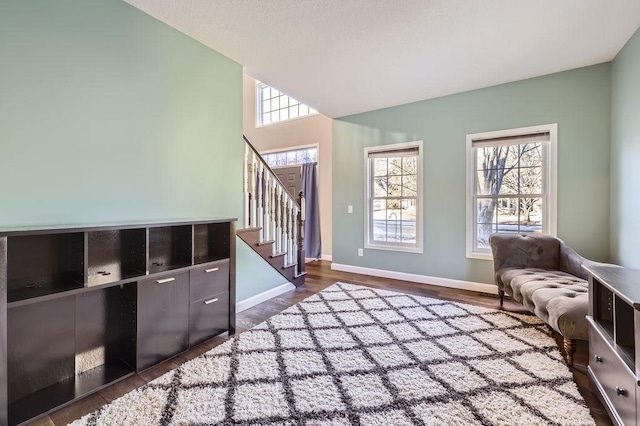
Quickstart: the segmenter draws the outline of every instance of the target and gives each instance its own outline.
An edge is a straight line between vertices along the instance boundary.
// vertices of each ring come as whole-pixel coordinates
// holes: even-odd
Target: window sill
[[[466,256],[467,258],[471,259],[486,260],[493,261],[493,257],[491,253],[473,252],[468,252]]]
[[[423,254],[423,247],[407,247],[395,246],[377,245],[365,244],[364,248],[367,249],[390,251]]]

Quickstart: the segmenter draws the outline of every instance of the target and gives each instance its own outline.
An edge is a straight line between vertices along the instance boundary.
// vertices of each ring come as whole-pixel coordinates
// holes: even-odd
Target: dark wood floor
[[[320,291],[338,281],[346,282],[381,288],[407,293],[457,301],[499,309],[498,297],[485,294],[382,278],[330,270],[330,262],[319,261],[307,264],[307,275],[305,285],[238,314],[237,319],[238,332],[245,331],[294,304]],[[227,339],[226,335],[214,338],[178,356],[122,381],[31,423],[33,425],[49,425],[62,426],[95,410],[128,392],[154,379],[185,362],[198,356],[223,342]],[[583,397],[590,408],[597,425],[613,425],[604,408],[595,395],[590,390],[585,368],[589,359],[587,342],[579,341],[573,371],[575,380]],[[529,313],[521,305],[507,300],[504,306],[506,310]],[[561,336],[556,334],[556,338],[562,351]]]

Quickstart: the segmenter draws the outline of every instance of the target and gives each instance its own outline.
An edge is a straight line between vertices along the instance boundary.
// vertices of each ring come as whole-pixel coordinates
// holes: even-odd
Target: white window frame
[[[477,231],[476,226],[476,217],[477,213],[476,202],[477,195],[475,191],[477,178],[475,153],[472,142],[487,139],[493,139],[509,137],[514,137],[539,133],[549,133],[549,142],[542,145],[543,202],[543,223],[542,234],[557,236],[557,123],[543,125],[472,134],[466,135],[466,190],[467,194],[466,211],[466,257],[474,259],[493,260],[491,249],[480,249],[476,248]]]
[[[365,225],[364,248],[369,249],[394,251],[414,253],[423,253],[423,189],[423,140],[370,147],[365,147],[364,152],[364,177],[365,181],[364,202]],[[383,151],[401,150],[414,147],[418,147],[417,180],[417,200],[416,223],[416,244],[412,245],[401,243],[394,243],[390,242],[384,243],[372,241],[371,234],[372,229],[371,225],[372,217],[372,189],[371,185],[372,179],[372,172],[368,154]]]
[[[296,151],[304,149],[315,148],[317,152],[317,163],[320,164],[320,148],[319,144],[308,144],[306,145],[302,145],[294,146],[283,148],[279,148],[261,151],[260,150],[260,154],[264,157],[269,154],[276,153],[286,153],[292,151]],[[269,166],[273,169],[284,167],[290,167],[298,165],[302,165],[304,163],[299,163],[301,164],[297,164],[289,166]]]
[[[288,95],[274,88],[265,83],[256,80],[255,90],[256,98],[256,128],[264,127],[273,125],[277,124],[306,118],[319,114],[316,110],[303,103],[292,98]],[[275,90],[277,90],[281,93],[281,95],[285,96],[301,105],[305,106],[309,109],[309,113],[305,115],[279,120],[274,122],[266,123],[263,122],[263,109],[262,88],[264,87],[270,87]]]

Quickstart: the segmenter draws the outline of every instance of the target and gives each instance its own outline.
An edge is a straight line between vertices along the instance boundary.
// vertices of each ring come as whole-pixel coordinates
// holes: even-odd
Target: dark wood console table
[[[223,332],[235,333],[235,219],[208,219],[169,223],[131,223],[120,225],[34,229],[22,228],[0,229],[0,425],[16,425],[45,414],[184,351],[190,347]]]

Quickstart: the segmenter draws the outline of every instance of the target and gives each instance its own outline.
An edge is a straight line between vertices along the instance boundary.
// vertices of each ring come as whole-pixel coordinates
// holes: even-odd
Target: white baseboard
[[[459,280],[415,274],[385,270],[356,266],[332,263],[331,268],[333,270],[355,273],[386,278],[408,281],[439,286],[479,292],[491,294],[498,294],[497,286],[490,284]]]
[[[288,282],[279,286],[243,300],[236,303],[236,314],[259,304],[284,293],[296,289],[294,285]]]
[[[332,261],[332,255],[326,254],[321,254],[321,260]]]

